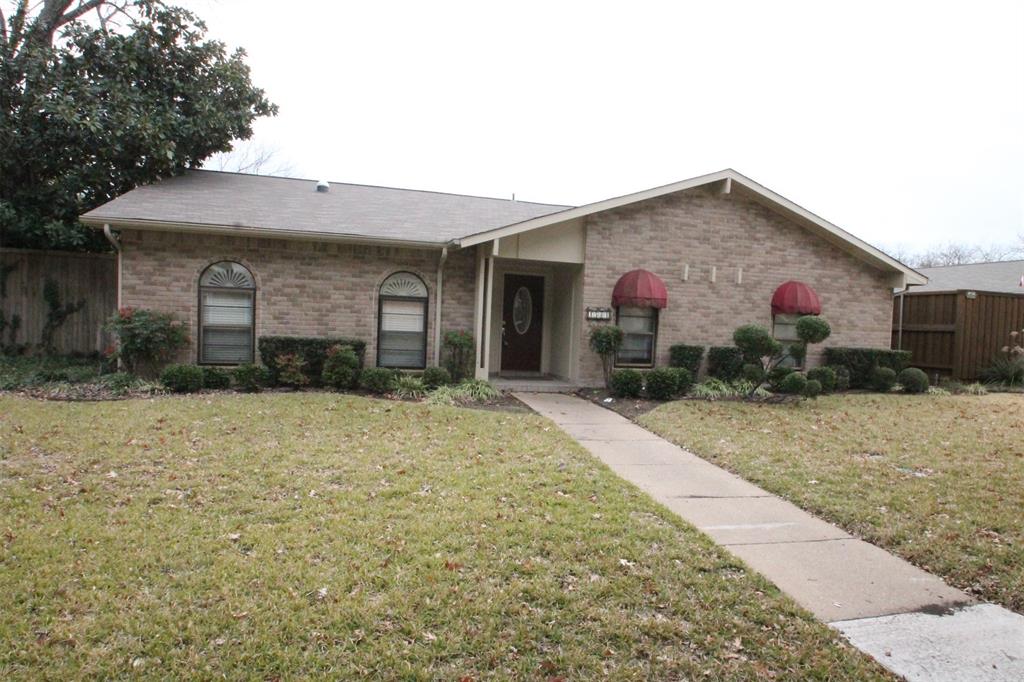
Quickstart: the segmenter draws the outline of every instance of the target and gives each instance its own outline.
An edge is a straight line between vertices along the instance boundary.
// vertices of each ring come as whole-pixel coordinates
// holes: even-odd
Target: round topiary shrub
[[[625,398],[635,398],[640,397],[643,389],[643,377],[641,373],[634,369],[620,369],[612,372],[610,378],[610,389],[615,396]]]
[[[781,352],[782,346],[771,334],[767,329],[758,325],[749,324],[741,326],[735,330],[733,337],[734,342],[748,362],[761,358],[774,356]]]
[[[929,387],[929,380],[926,373],[920,369],[916,368],[908,368],[901,371],[897,378],[898,383],[902,386],[903,392],[911,394],[918,394],[926,392]]]
[[[351,346],[336,345],[327,350],[322,369],[321,378],[324,385],[341,390],[350,389],[356,386],[359,376],[360,363],[358,355]]]
[[[362,370],[359,377],[359,384],[361,388],[375,394],[386,394],[392,392],[396,386],[397,378],[396,372],[391,369],[379,367],[373,367]]]
[[[222,368],[214,367],[202,367],[203,381],[203,387],[209,389],[221,390],[229,388],[231,383],[231,378],[228,372]]]
[[[819,382],[823,393],[830,393],[836,389],[837,379],[836,372],[830,367],[822,366],[813,368],[807,372],[808,381],[815,380]]]
[[[694,381],[694,375],[689,369],[682,367],[671,367],[666,370],[672,373],[675,379],[676,391],[676,395],[683,395],[687,394],[693,385]]]
[[[169,390],[176,393],[190,393],[200,391],[203,386],[203,369],[197,365],[175,364],[167,366],[161,373],[160,378],[161,383]]]
[[[421,379],[427,390],[434,390],[440,386],[452,384],[452,378],[450,373],[447,369],[440,367],[428,367],[423,370]]]
[[[795,372],[794,368],[783,366],[775,366],[766,374],[766,379],[772,391],[782,392],[780,387],[785,378]]]
[[[758,363],[747,363],[742,366],[741,378],[746,381],[759,385],[764,382],[766,374],[763,367]]]
[[[823,318],[811,315],[805,315],[798,319],[796,325],[796,332],[798,337],[804,342],[808,344],[815,344],[820,343],[829,337],[831,333],[831,328],[828,322]]]
[[[676,374],[668,368],[656,368],[646,372],[645,383],[645,388],[648,397],[657,400],[671,400],[678,394],[678,386]]]
[[[876,367],[872,373],[872,380],[871,385],[874,390],[881,392],[890,392],[896,383],[897,377],[897,373],[892,369],[888,367]]]
[[[808,379],[801,393],[804,396],[810,398],[815,398],[822,393],[822,385],[818,380],[812,379]]]
[[[775,390],[780,393],[792,395],[803,394],[808,382],[806,376],[800,372],[791,371],[780,380]],[[820,383],[818,387],[820,393]]]

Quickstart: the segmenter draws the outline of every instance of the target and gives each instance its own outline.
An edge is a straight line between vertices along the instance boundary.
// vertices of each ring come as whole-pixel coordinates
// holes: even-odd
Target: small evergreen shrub
[[[791,371],[782,378],[775,389],[776,392],[791,395],[798,395],[803,393],[808,383],[807,377],[802,373]],[[820,383],[818,389],[820,393]]]
[[[202,367],[203,379],[203,387],[207,389],[221,390],[229,388],[231,383],[231,378],[228,372],[220,367]]]
[[[232,375],[236,388],[241,391],[246,392],[257,392],[269,382],[269,373],[267,369],[261,366],[251,363],[247,363],[234,368]]]
[[[598,325],[591,328],[589,335],[589,348],[601,358],[603,374],[606,388],[612,388],[611,377],[616,355],[623,342],[624,332],[620,327],[612,325]]]
[[[445,366],[453,380],[459,381],[470,376],[474,357],[474,339],[470,332],[463,330],[451,330],[445,332],[443,336],[442,347]]]
[[[821,386],[821,392],[826,393],[830,393],[836,390],[837,386],[837,375],[833,368],[825,366],[820,366],[812,369],[807,372],[808,380],[814,380],[819,382]]]
[[[360,364],[359,358],[355,351],[350,346],[336,345],[328,349],[323,365],[321,376],[322,383],[326,386],[340,390],[350,389],[356,386],[359,378]]]
[[[697,345],[675,344],[670,347],[669,352],[669,366],[675,368],[685,368],[693,377],[697,376],[704,353],[704,346]]]
[[[869,388],[873,386],[874,371],[876,367],[886,367],[892,369],[897,374],[908,366],[910,361],[910,351],[869,348],[843,347],[831,347],[824,349],[825,363],[830,366],[843,366],[849,371],[850,379],[850,388]]]
[[[190,393],[200,391],[203,387],[203,371],[201,367],[195,365],[181,364],[173,364],[164,368],[160,375],[160,382],[169,390],[176,393]]]
[[[300,387],[310,383],[310,379],[305,372],[307,363],[305,359],[296,353],[285,353],[276,357],[276,370],[275,379],[278,384],[291,387]]]
[[[930,384],[927,374],[919,368],[907,368],[899,373],[897,380],[905,393],[914,394],[918,394],[927,392]]]
[[[423,370],[421,377],[424,386],[429,390],[433,390],[441,386],[452,383],[452,378],[450,372],[446,369],[442,367],[428,367]]]
[[[625,398],[639,398],[643,389],[643,376],[638,370],[632,369],[619,369],[612,372],[610,378],[610,390],[616,397]]]
[[[795,372],[794,368],[782,366],[775,366],[766,374],[766,380],[771,390],[778,392],[783,392],[781,386],[787,377]]]
[[[394,390],[397,380],[396,372],[392,369],[380,367],[370,367],[361,371],[359,378],[359,386],[363,389],[372,393],[380,395],[389,393]]]
[[[732,346],[712,346],[708,352],[708,373],[710,377],[719,379],[723,381],[731,381],[740,378],[744,361],[742,354],[739,348]]]
[[[811,398],[815,398],[822,393],[823,388],[821,382],[815,379],[806,380],[805,385],[801,393],[804,397]]]
[[[820,316],[806,315],[801,317],[797,320],[796,327],[796,331],[798,338],[802,340],[805,344],[816,344],[820,343],[829,337],[831,333],[831,328],[828,322]]]
[[[648,397],[657,400],[671,400],[679,393],[677,375],[669,368],[656,368],[647,372],[645,378],[645,389]]]
[[[764,382],[766,375],[763,366],[759,363],[744,363],[740,379],[744,381],[757,385],[759,385]]]
[[[746,362],[758,362],[763,358],[777,356],[782,350],[782,346],[779,341],[773,338],[769,330],[759,325],[747,324],[736,329],[733,335],[733,340]]]
[[[897,379],[897,375],[896,371],[889,367],[876,367],[872,373],[871,386],[874,390],[881,392],[887,392],[891,391],[895,384]]]
[[[835,391],[846,391],[850,389],[851,385],[851,377],[849,369],[843,366],[829,366],[835,373]]]
[[[676,395],[684,395],[688,393],[693,386],[695,374],[691,373],[687,368],[681,367],[671,367],[666,369],[674,375],[676,390]]]

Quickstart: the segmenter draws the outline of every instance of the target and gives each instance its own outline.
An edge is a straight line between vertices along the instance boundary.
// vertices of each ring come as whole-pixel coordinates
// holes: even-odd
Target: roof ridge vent
[[[316,185],[316,191],[321,193],[325,193],[329,191],[330,187],[329,181],[324,180],[320,180]]]

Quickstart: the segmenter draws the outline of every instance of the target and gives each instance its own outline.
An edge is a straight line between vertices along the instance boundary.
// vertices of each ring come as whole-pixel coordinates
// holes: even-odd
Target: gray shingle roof
[[[85,214],[81,219],[88,224],[167,223],[258,229],[329,236],[392,240],[442,244],[467,235],[554,213],[571,207],[433,192],[331,182],[329,192],[316,192],[316,181],[200,170],[191,170],[183,174],[137,188]]]
[[[1024,294],[1024,289],[1020,285],[1021,278],[1024,274],[1024,260],[1018,260],[951,266],[916,269],[930,279],[927,285],[911,288],[912,292],[928,291],[932,292],[962,290],[972,290]]]

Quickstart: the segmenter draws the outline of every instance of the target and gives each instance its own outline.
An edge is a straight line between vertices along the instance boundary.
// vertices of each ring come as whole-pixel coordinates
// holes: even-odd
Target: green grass
[[[216,395],[98,403],[48,403],[0,395],[0,678],[45,679],[128,676],[277,679],[310,676],[421,679],[543,678],[589,679],[885,679],[882,670],[697,532],[612,474],[546,421],[536,417],[309,393],[285,395]]]
[[[940,576],[951,584],[1024,613],[1024,398],[1006,394],[982,396],[843,395],[790,405],[684,401],[668,404],[642,416],[639,421],[648,428],[763,487]]]

